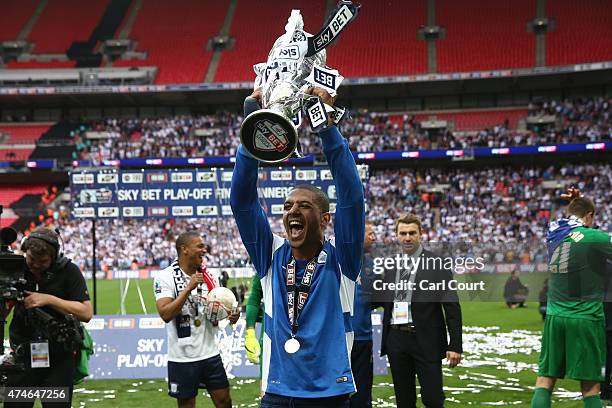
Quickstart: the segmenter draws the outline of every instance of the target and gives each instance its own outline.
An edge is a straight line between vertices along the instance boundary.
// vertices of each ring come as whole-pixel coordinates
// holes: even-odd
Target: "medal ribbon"
[[[315,273],[317,269],[316,255],[306,266],[304,273],[301,280],[299,288],[296,285],[296,261],[292,256],[292,258],[286,269],[287,273],[286,279],[288,302],[288,316],[292,331],[292,337],[294,337],[298,330],[298,318],[306,304]]]

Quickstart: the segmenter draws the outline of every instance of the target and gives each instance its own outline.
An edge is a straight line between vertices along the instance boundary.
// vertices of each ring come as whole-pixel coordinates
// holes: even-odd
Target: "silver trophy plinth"
[[[358,8],[349,1],[342,0],[320,32],[314,36],[303,31],[303,20],[299,10],[293,10],[285,28],[285,33],[276,40],[268,56],[267,62],[255,65],[254,69],[256,73],[255,88],[261,88],[262,93],[261,104],[263,108],[248,115],[242,123],[240,134],[241,143],[252,156],[261,161],[271,163],[283,161],[295,154],[300,155],[297,129],[300,125],[302,110],[306,113],[315,132],[326,126],[328,113],[339,120],[345,110],[336,111],[323,105],[318,99],[304,93],[311,86],[323,87],[333,96],[343,78],[337,72],[326,67],[326,48],[357,14]]]

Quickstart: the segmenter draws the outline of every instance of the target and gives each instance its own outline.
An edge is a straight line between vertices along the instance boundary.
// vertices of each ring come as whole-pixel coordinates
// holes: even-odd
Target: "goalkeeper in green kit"
[[[552,391],[558,378],[568,378],[580,381],[584,407],[589,408],[598,408],[603,406],[599,396],[600,388],[599,384],[604,378],[606,350],[605,324],[603,302],[607,258],[612,260],[612,239],[609,233],[592,228],[596,211],[593,201],[582,196],[578,189],[569,189],[567,194],[561,197],[571,200],[568,209],[569,217],[555,221],[550,224],[547,239],[549,258],[549,283],[547,312],[543,334],[538,376],[532,401],[532,408],[550,407]]]
[[[252,277],[251,288],[247,302],[246,311],[245,353],[249,361],[254,364],[260,364],[260,360],[263,338],[263,306],[261,302],[263,297],[263,293],[259,276],[256,274]],[[261,323],[261,333],[258,341],[255,331],[255,325],[259,320]],[[260,366],[260,378],[261,376],[261,364]]]

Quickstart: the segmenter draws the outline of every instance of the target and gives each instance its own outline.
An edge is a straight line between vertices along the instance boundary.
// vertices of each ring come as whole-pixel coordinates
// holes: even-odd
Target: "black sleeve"
[[[462,353],[462,318],[461,309],[457,292],[453,290],[447,289],[444,295],[442,305],[447,328],[449,335],[449,340],[448,350],[453,352]],[[453,279],[452,271],[449,269],[444,269],[440,271],[442,278],[447,282]]]
[[[448,350],[460,353],[462,353],[462,317],[460,303],[458,302],[444,302],[442,305],[444,309],[445,318],[450,340]]]
[[[65,300],[76,301],[82,302],[85,301],[90,300],[89,293],[87,287],[86,282],[83,275],[79,269],[74,263],[71,262],[66,265],[65,269],[66,277],[66,292],[67,296]]]
[[[511,286],[511,277],[510,279],[509,277],[504,286],[504,299],[507,300],[511,297],[512,293]]]

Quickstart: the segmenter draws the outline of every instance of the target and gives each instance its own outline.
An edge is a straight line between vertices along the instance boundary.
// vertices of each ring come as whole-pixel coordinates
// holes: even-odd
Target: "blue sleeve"
[[[354,159],[350,151],[347,140],[343,138],[335,126],[323,131],[319,134],[322,140],[323,150],[329,164],[334,181],[337,199],[336,210],[334,218],[334,231],[338,260],[342,269],[342,273],[352,280],[356,280],[360,270],[365,230],[365,208],[363,188]]]
[[[237,152],[235,165],[232,177],[230,195],[230,204],[244,245],[259,276],[264,277],[270,265],[272,252],[273,236],[265,212],[259,203],[257,190],[258,170],[258,161],[250,156],[240,144]]]

